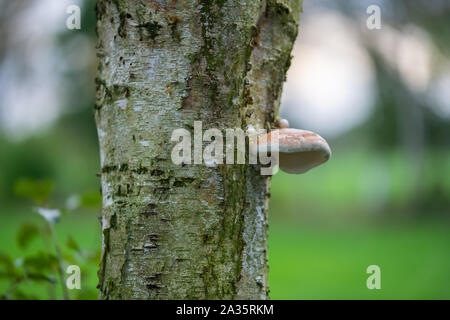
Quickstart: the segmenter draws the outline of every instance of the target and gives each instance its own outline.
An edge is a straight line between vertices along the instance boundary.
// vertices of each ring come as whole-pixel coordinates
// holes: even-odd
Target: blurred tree
[[[15,0],[17,1],[0,0],[0,36],[2,40],[0,44],[0,62],[2,62],[7,52],[10,50],[14,43],[14,39],[10,36],[14,34],[9,30],[14,26],[13,22],[22,11],[28,4],[26,0]]]
[[[203,128],[269,127],[274,121],[293,44],[297,34],[300,1],[234,1],[150,2],[117,0],[97,2],[100,65],[97,86],[96,120],[99,134],[102,169],[103,216],[103,253],[100,274],[101,297],[105,299],[180,299],[228,298],[263,299],[268,297],[266,245],[268,178],[260,175],[258,169],[242,165],[226,165],[214,167],[188,165],[178,166],[171,162],[171,132],[178,128],[192,128],[194,120],[203,120]]]
[[[392,152],[398,149],[403,155],[403,159],[408,163],[403,167],[411,168],[409,174],[413,183],[404,210],[410,215],[430,215],[430,208],[441,210],[448,208],[448,197],[445,193],[441,178],[431,179],[430,185],[427,190],[424,185],[426,178],[426,171],[427,153],[437,153],[438,157],[447,155],[441,150],[447,150],[450,143],[450,130],[449,121],[436,115],[433,111],[431,99],[426,95],[430,92],[412,90],[399,73],[398,66],[393,66],[391,61],[386,61],[396,57],[387,57],[380,54],[379,47],[366,29],[360,27],[359,32],[360,40],[370,55],[375,70],[377,92],[374,112],[367,122],[340,139],[347,141],[351,135],[364,133],[375,149],[384,152]],[[413,2],[404,0],[379,4],[382,8],[382,27],[401,31],[413,26],[431,38],[435,55],[447,56],[450,36],[450,25],[448,21],[450,10],[449,2],[444,0],[431,1],[421,0]],[[332,3],[326,2],[328,6],[333,6],[339,11],[357,21],[370,3],[355,0],[349,1],[339,0]],[[433,169],[437,172],[445,172],[445,161],[433,163]],[[447,61],[435,58],[433,69],[439,69],[446,66]],[[392,54],[399,54],[395,50]]]

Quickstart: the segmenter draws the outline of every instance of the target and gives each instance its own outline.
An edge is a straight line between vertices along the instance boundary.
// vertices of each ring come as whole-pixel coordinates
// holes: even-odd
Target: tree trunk
[[[291,51],[296,35],[301,4],[299,0],[154,0],[97,0],[97,16],[99,69],[97,83],[96,119],[101,152],[103,210],[102,214],[103,246],[98,285],[103,299],[268,299],[267,269],[267,225],[268,177],[260,175],[258,166],[222,164],[214,167],[194,164],[176,165],[171,161],[171,133],[178,128],[192,129],[195,121],[203,121],[203,128],[269,128],[273,126],[287,69],[290,63]]]

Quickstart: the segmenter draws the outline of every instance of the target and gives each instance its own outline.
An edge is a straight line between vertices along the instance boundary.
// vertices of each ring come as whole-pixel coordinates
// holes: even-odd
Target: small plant
[[[16,195],[30,200],[34,205],[29,207],[43,218],[42,223],[25,222],[18,230],[16,234],[16,242],[22,253],[19,257],[13,257],[0,251],[0,280],[7,281],[8,285],[5,291],[0,293],[0,299],[90,299],[98,298],[95,288],[83,288],[69,292],[66,283],[66,268],[70,265],[80,266],[82,270],[93,269],[92,263],[98,266],[101,252],[83,249],[70,234],[64,244],[58,242],[57,233],[57,223],[68,214],[75,214],[81,209],[93,208],[98,209],[101,202],[101,198],[98,192],[85,194],[81,196],[71,196],[65,201],[65,205],[58,208],[49,208],[49,200],[53,190],[53,183],[48,180],[37,181],[30,179],[22,179],[16,182],[14,189]],[[45,249],[38,249],[32,245],[38,238],[42,239]],[[35,290],[28,290],[32,286]]]

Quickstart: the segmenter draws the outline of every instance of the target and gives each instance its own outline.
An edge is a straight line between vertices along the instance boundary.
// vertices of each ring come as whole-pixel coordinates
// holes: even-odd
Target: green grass
[[[431,223],[418,223],[416,224],[371,226],[345,228],[331,227],[272,226],[270,230],[269,245],[269,262],[270,266],[269,279],[272,299],[450,299],[450,235],[447,225]],[[381,290],[369,290],[366,286],[367,277],[366,268],[373,264],[381,267]]]
[[[412,299],[450,298],[450,234],[449,229],[450,153],[427,150],[420,196],[430,200],[416,207],[416,171],[403,153],[378,154],[367,152],[347,154],[338,149],[330,161],[321,167],[302,175],[289,175],[279,171],[272,179],[271,184],[269,253],[271,298],[278,299]],[[366,286],[366,268],[373,264],[381,266],[381,290],[368,290]],[[422,217],[422,223],[415,217]]]
[[[450,298],[450,234],[446,224],[429,222],[364,226],[325,226],[321,224],[303,224],[296,222],[289,224],[276,222],[271,224],[269,242],[269,262],[270,266],[269,279],[272,299],[433,299]],[[63,248],[68,235],[72,235],[84,249],[100,249],[100,229],[95,213],[70,214],[63,218],[56,228],[59,240]],[[26,210],[22,212],[2,212],[2,231],[0,235],[0,243],[6,244],[1,249],[16,258],[35,250],[45,248],[43,241],[39,238],[23,253],[15,243],[15,234],[21,223],[32,221],[38,223],[44,222],[35,213]],[[366,268],[373,264],[379,265],[381,269],[381,290],[370,290],[366,288]],[[97,283],[97,264],[90,264],[82,268],[82,286],[94,291]],[[47,287],[34,284],[25,284],[22,289],[31,292],[41,298],[48,298]],[[6,289],[7,283],[0,281],[0,293]]]
[[[271,179],[271,191],[272,197],[270,203],[271,212],[276,216],[298,216],[298,212],[302,212],[306,217],[319,216],[327,221],[333,220],[337,223],[346,223],[355,219],[366,219],[374,213],[378,213],[386,207],[393,208],[406,208],[407,214],[411,216],[417,213],[427,214],[432,210],[448,208],[450,204],[450,152],[438,152],[430,149],[426,154],[426,160],[422,171],[414,166],[406,154],[395,152],[378,154],[371,152],[351,152],[347,153],[338,149],[327,163],[302,175],[295,175],[279,172]],[[426,200],[420,208],[410,206],[417,205],[417,200]],[[446,212],[447,218],[450,213]]]

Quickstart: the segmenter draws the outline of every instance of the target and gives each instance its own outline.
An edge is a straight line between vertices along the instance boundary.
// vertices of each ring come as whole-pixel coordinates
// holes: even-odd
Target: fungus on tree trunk
[[[265,155],[268,152],[279,155],[274,159],[278,159],[279,168],[286,173],[301,174],[327,161],[331,155],[331,150],[326,140],[319,135],[311,131],[289,128],[288,120],[282,119],[278,121],[280,129],[276,129],[266,134],[261,135],[257,140],[257,142],[251,146],[251,152]]]

